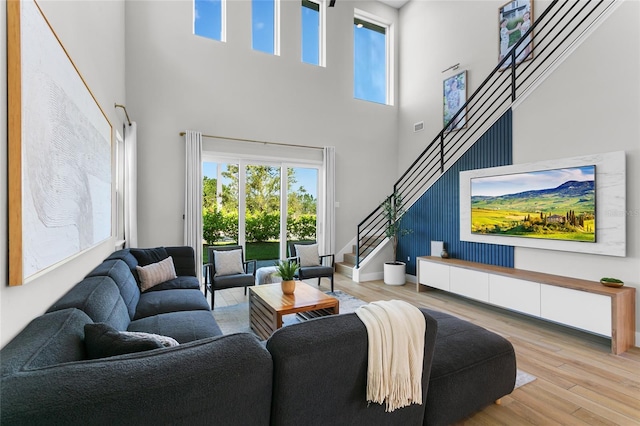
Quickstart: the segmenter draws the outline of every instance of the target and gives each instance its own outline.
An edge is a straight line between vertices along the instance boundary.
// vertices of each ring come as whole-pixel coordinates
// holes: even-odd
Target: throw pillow
[[[214,251],[214,258],[215,276],[220,276],[238,274],[244,274],[244,269],[242,259],[242,252],[241,248],[236,250],[230,250],[224,251],[220,250]]]
[[[297,243],[295,246],[296,253],[300,260],[300,264],[299,266],[303,267],[316,266],[320,266],[318,247],[318,244],[298,245]]]
[[[158,247],[156,248],[152,248],[144,249],[134,248],[130,249],[130,253],[135,257],[138,262],[138,266],[145,266],[150,264],[159,262],[169,257],[168,253],[164,247]]]
[[[148,333],[119,331],[104,323],[90,323],[84,325],[85,338],[84,340],[88,358],[95,359],[161,348],[166,347],[177,346],[179,343],[171,337]]]
[[[172,257],[171,256],[159,262],[144,266],[136,266],[136,270],[140,281],[140,290],[143,292],[156,285],[172,279],[178,278],[177,277]]]

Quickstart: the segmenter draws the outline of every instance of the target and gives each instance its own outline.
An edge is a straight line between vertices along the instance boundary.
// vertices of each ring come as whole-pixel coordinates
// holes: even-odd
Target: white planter
[[[402,262],[391,262],[384,264],[384,283],[388,285],[404,285],[406,281],[406,264]]]

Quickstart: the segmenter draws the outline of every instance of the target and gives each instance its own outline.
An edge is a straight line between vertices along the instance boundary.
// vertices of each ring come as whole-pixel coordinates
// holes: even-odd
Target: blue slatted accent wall
[[[509,109],[443,176],[407,211],[403,220],[403,226],[414,231],[410,234],[400,238],[398,246],[398,260],[407,262],[407,274],[416,275],[416,257],[428,255],[440,256],[440,253],[430,254],[430,240],[444,241],[450,257],[482,263],[510,267],[514,267],[514,250],[511,246],[459,241],[459,171],[469,170],[508,165],[512,165],[512,113]]]

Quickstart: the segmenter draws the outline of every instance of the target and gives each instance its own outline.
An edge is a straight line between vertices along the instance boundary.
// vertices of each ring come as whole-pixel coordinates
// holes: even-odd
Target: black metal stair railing
[[[467,121],[464,128],[453,131],[443,128],[395,183],[392,194],[399,194],[406,209],[410,207],[437,179],[466,152],[517,99],[535,86],[542,75],[551,70],[576,42],[617,0],[606,1],[602,0],[596,1],[554,0],[535,21],[529,30],[525,33],[474,92],[448,123],[455,123],[459,117]],[[387,221],[381,204],[358,224],[356,250],[356,268],[384,239]],[[526,47],[530,47],[528,57],[525,51]]]

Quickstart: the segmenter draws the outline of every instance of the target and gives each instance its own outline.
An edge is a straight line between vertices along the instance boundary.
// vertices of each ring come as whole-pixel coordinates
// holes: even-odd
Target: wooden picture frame
[[[467,124],[466,120],[467,110],[466,106],[467,98],[467,71],[465,70],[443,80],[443,127],[448,132],[465,128]],[[460,109],[464,105],[466,111],[456,116],[452,123],[452,118]]]
[[[511,53],[512,47],[523,37],[533,24],[534,20],[532,0],[513,0],[500,7],[498,13],[498,62]],[[516,58],[516,64],[533,58],[533,31],[527,35],[525,40],[517,47]],[[511,66],[512,60],[508,59],[502,65],[499,69],[503,70]]]
[[[9,233],[9,286],[21,285],[112,236],[112,213],[111,156],[112,126],[37,3],[33,0],[7,0],[8,119],[8,211]]]

